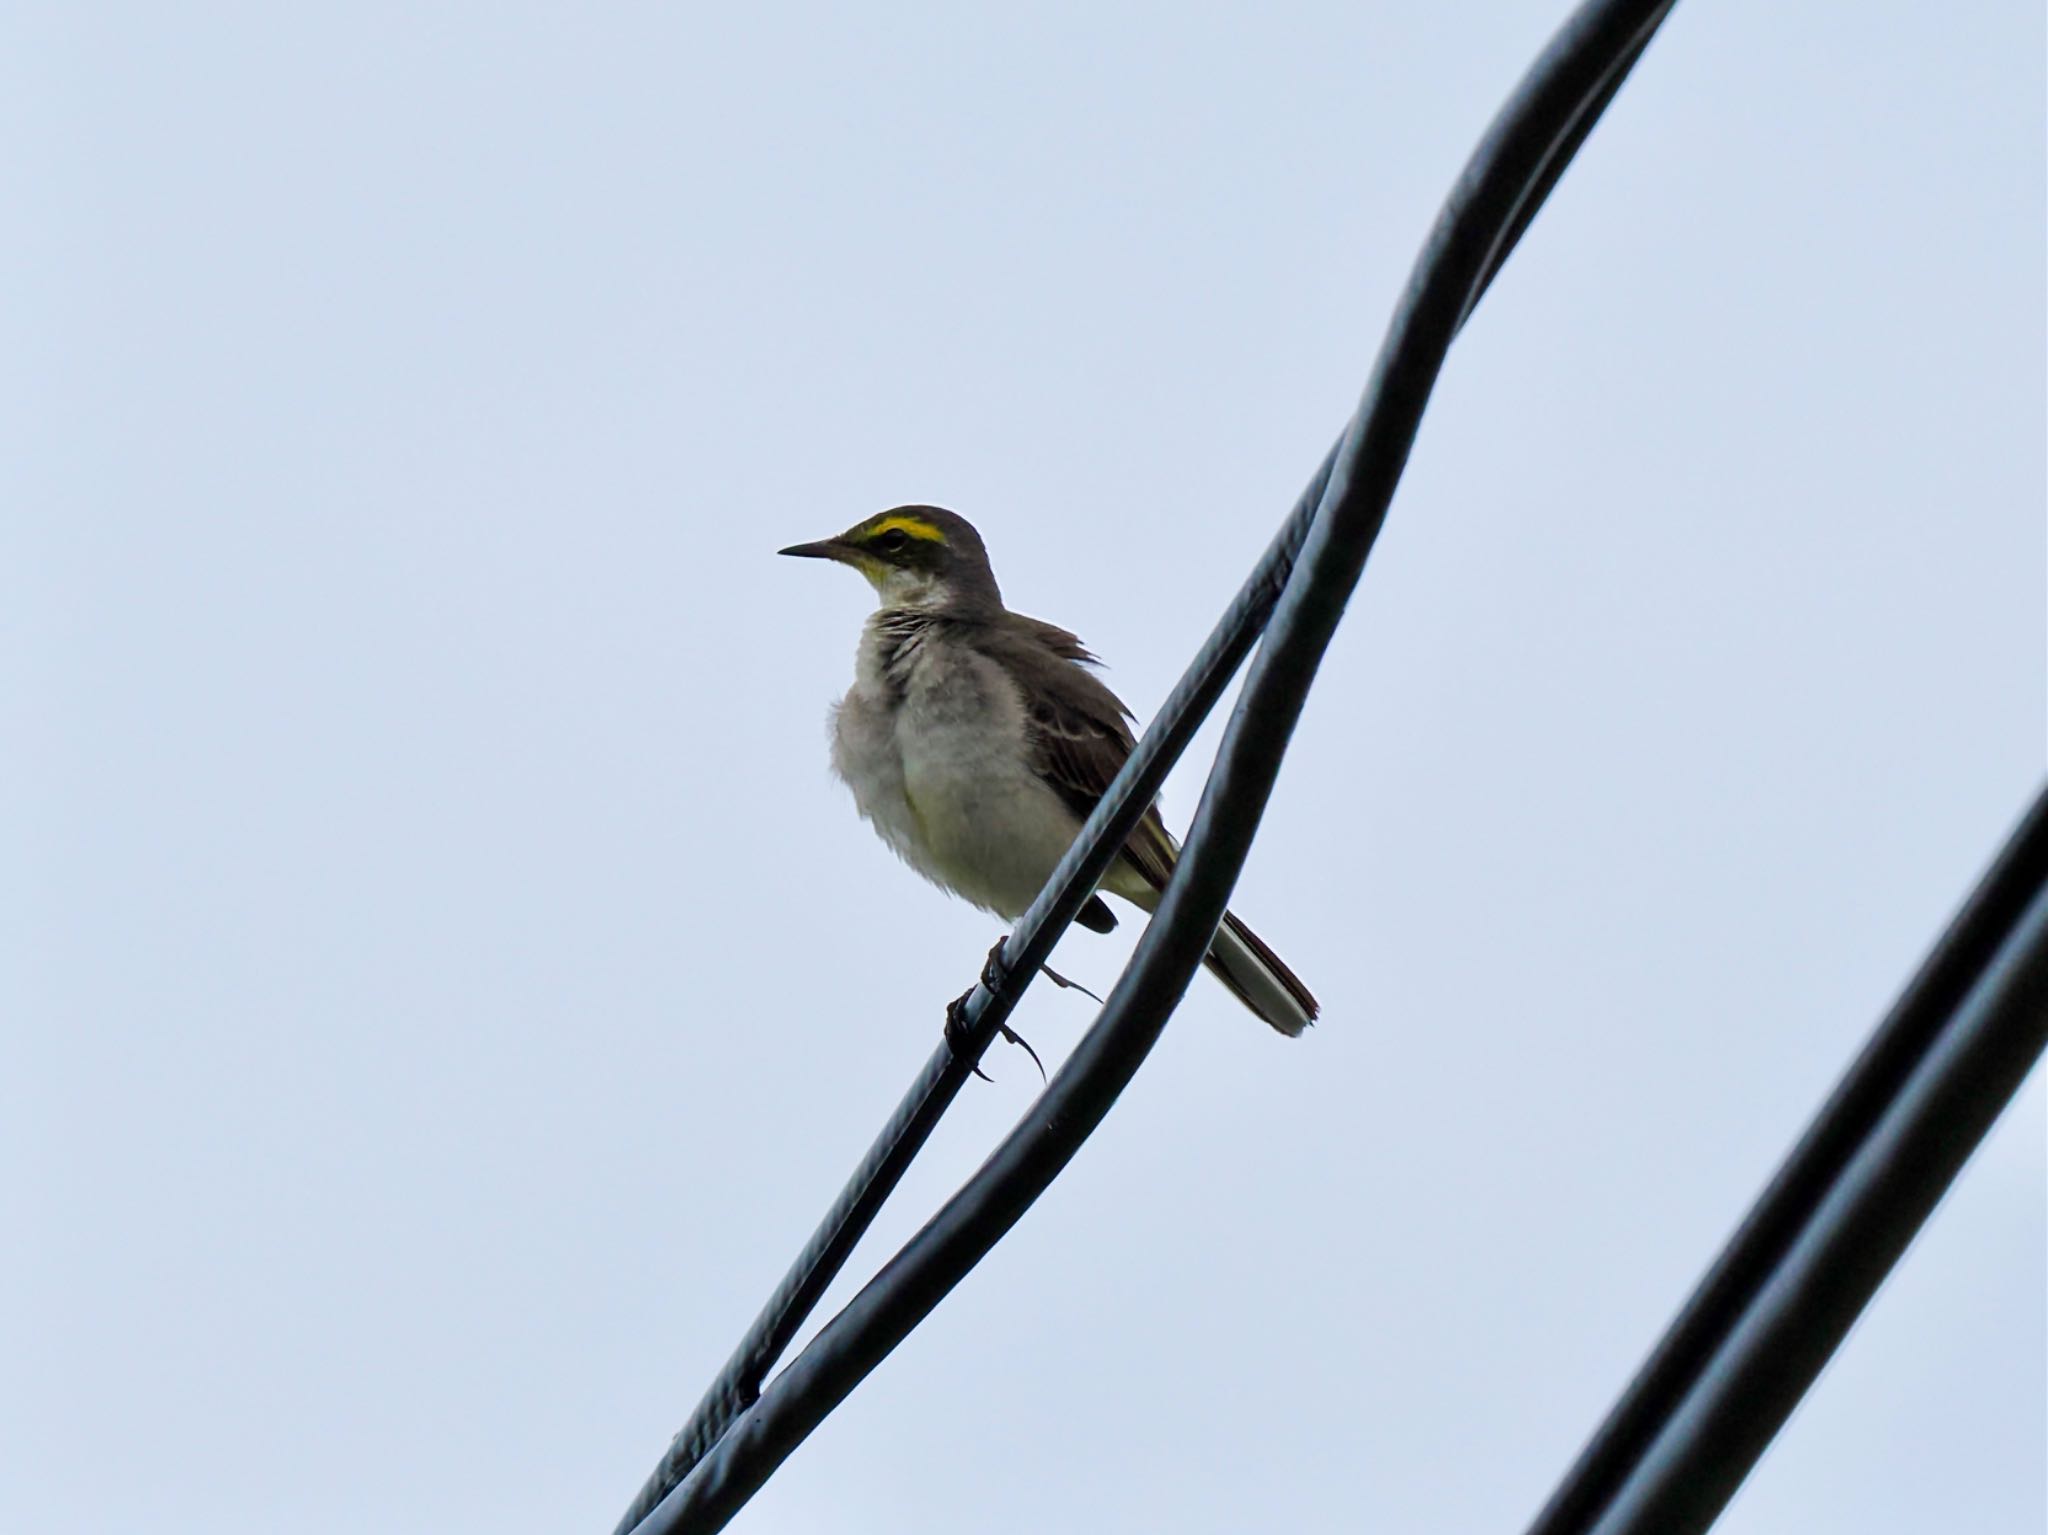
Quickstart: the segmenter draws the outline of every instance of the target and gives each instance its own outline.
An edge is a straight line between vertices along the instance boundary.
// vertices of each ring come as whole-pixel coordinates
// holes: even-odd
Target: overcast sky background
[[[896,864],[827,773],[824,731],[869,594],[849,573],[772,556],[897,501],[937,500],[979,523],[1013,605],[1078,629],[1142,717],[1163,697],[1350,410],[1412,257],[1463,159],[1565,5],[975,7],[11,5],[0,16],[0,684],[9,749],[0,758],[0,1526],[19,1531],[606,1531],[915,1073],[998,928]],[[1204,977],[1116,1113],[1019,1229],[792,1459],[737,1525],[748,1532],[1520,1530],[2039,786],[2044,762],[2044,42],[2041,6],[1732,3],[1681,5],[1455,349],[1380,545],[1319,679],[1235,904],[1321,994],[1326,1020],[1300,1044],[1272,1036]],[[2048,1516],[2048,1106],[2037,1074],[1726,1517],[1728,1532],[2039,1532]],[[1037,1075],[999,1047],[833,1294],[841,1303],[1030,1104]],[[1049,1059],[1072,1045],[1092,1005],[1041,986],[1018,1022]],[[1066,942],[1061,968],[1104,990],[1133,936]],[[1169,784],[1169,821],[1185,826],[1215,730]]]

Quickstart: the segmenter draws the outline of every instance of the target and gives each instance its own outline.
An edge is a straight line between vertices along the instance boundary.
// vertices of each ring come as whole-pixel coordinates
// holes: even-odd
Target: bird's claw
[[[1052,968],[1049,964],[1041,965],[1042,972],[1061,989],[1073,989],[1081,992],[1099,1005],[1103,1004],[1103,999],[1087,987],[1064,976]]]
[[[1007,934],[998,939],[989,951],[980,978],[981,984],[993,995],[999,992],[1009,973],[1004,958],[1004,949],[1008,938]]]
[[[1040,1072],[1042,1083],[1049,1081],[1044,1066],[1035,1051],[1023,1037],[1005,1023],[997,1026],[1000,1034],[1007,1041],[1024,1049]]]
[[[947,1004],[943,1035],[945,1041],[957,1059],[969,1059],[968,1027],[965,1012],[966,1006],[973,993],[971,989]],[[985,1081],[992,1081],[977,1062],[970,1062],[970,1069],[974,1075]]]

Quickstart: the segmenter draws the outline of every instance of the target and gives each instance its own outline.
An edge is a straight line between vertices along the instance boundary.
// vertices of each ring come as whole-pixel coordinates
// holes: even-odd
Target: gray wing
[[[1024,619],[1028,635],[992,634],[989,653],[1019,681],[1026,700],[1034,768],[1081,819],[1087,817],[1135,747],[1129,712],[1115,694],[1083,665],[1095,659],[1070,632],[1036,620]],[[1175,849],[1155,806],[1151,806],[1124,846],[1127,859],[1155,889],[1163,889],[1174,863]]]

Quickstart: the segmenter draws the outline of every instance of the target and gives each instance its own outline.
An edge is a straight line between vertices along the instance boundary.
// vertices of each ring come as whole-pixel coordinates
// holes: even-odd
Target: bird
[[[830,712],[831,765],[884,843],[931,883],[1012,922],[1030,905],[1135,746],[1131,712],[1095,672],[1099,661],[1072,632],[1006,608],[982,538],[963,516],[933,505],[903,505],[872,515],[838,535],[781,549],[780,555],[836,561],[867,577],[879,600],[859,635],[852,687]],[[1284,1036],[1297,1037],[1320,1013],[1316,997],[1240,918],[1226,911],[1206,953],[1205,965],[1252,1013]],[[1117,926],[1103,893],[1155,912],[1180,850],[1153,802],[1075,919],[1100,934]]]

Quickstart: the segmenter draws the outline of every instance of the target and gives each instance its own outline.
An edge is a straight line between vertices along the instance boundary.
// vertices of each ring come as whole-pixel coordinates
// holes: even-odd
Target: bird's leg
[[[956,1055],[964,1056],[966,1045],[965,1006],[972,994],[971,990],[948,1005],[944,1036]],[[1009,973],[1002,959],[1006,935],[991,948],[979,982],[993,996],[999,992]],[[1042,1080],[1047,1080],[1042,1062],[1029,1042],[1006,1023],[999,1023],[996,1030],[1005,1040],[1024,1049],[1040,1071]],[[972,1071],[985,1080],[989,1080],[976,1064]]]

